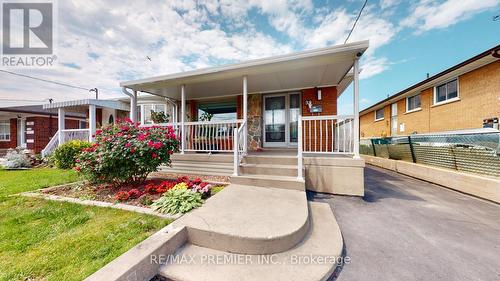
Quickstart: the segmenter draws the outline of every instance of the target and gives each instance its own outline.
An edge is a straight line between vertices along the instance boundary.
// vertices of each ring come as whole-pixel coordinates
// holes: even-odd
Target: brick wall
[[[16,148],[15,147],[17,146],[17,119],[15,118],[11,118],[10,120],[9,118],[10,124],[10,141],[0,141],[0,149]]]
[[[398,135],[404,135],[415,133],[424,133],[466,129],[482,128],[483,119],[495,117],[500,117],[500,61],[496,61],[458,77],[459,89],[459,100],[454,102],[440,105],[433,105],[433,94],[434,88],[429,88],[421,92],[421,111],[406,113],[406,97],[398,101]],[[360,125],[361,137],[367,137],[391,135],[390,124],[390,105],[385,106],[385,120],[376,122],[374,120],[374,112],[370,111],[360,117]],[[404,131],[400,132],[399,127],[404,122]]]
[[[58,121],[56,116],[52,117],[52,118],[40,116],[33,117],[26,117],[26,136],[27,148],[37,153],[41,152],[45,147],[52,137],[58,130]],[[65,119],[65,129],[79,129],[79,120],[69,119]],[[30,130],[34,133],[29,133]]]

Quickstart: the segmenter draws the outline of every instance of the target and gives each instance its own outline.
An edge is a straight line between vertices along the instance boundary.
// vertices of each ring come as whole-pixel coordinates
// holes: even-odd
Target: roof
[[[498,45],[462,62],[443,71],[411,86],[359,112],[361,115],[376,110],[401,99],[418,93],[437,84],[471,71],[488,64],[499,60],[498,53],[500,50],[500,45]]]
[[[108,108],[113,109],[128,111],[130,110],[130,106],[123,102],[115,100],[109,100],[87,99],[80,100],[73,100],[67,101],[55,102],[48,104],[44,104],[43,107],[44,109],[65,108],[86,107],[84,106],[94,105],[98,107]]]
[[[30,105],[28,106],[20,106],[8,107],[0,108],[0,116],[1,115],[7,115],[4,113],[14,113],[18,114],[35,115],[53,115],[58,113],[48,109],[44,109],[42,105]],[[69,117],[80,118],[85,118],[85,114],[83,114],[76,112],[68,112],[67,116]]]
[[[347,75],[353,66],[354,60],[365,52],[369,45],[368,41],[357,42],[266,58],[246,61],[239,63],[208,68],[136,80],[121,82],[120,86],[134,90],[176,99],[180,99],[180,87],[184,84],[186,88],[186,94],[189,99],[235,95],[242,93],[242,76],[248,76],[248,93],[257,93],[290,90],[327,86],[335,86],[342,85],[342,89],[352,81],[352,75]],[[348,79],[347,83],[344,79]]]

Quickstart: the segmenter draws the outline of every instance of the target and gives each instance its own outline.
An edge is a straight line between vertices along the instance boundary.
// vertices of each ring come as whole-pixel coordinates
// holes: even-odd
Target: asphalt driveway
[[[344,265],[338,276],[339,280],[500,280],[500,205],[485,201],[387,170],[370,166],[365,169],[365,182],[366,194],[364,198],[358,198],[309,193],[310,200],[328,202],[333,209],[344,237],[346,256],[350,256],[351,262]]]

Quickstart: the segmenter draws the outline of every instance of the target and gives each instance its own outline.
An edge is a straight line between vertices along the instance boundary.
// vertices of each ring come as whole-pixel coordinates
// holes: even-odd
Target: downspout
[[[130,97],[130,118],[133,122],[137,122],[137,91],[133,91],[133,93],[128,92],[127,89],[128,88],[122,87],[122,92],[126,95]]]

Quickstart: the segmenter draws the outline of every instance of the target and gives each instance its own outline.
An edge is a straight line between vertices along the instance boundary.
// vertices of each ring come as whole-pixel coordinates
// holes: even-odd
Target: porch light
[[[322,100],[322,93],[321,89],[318,89],[317,92],[317,100]]]

